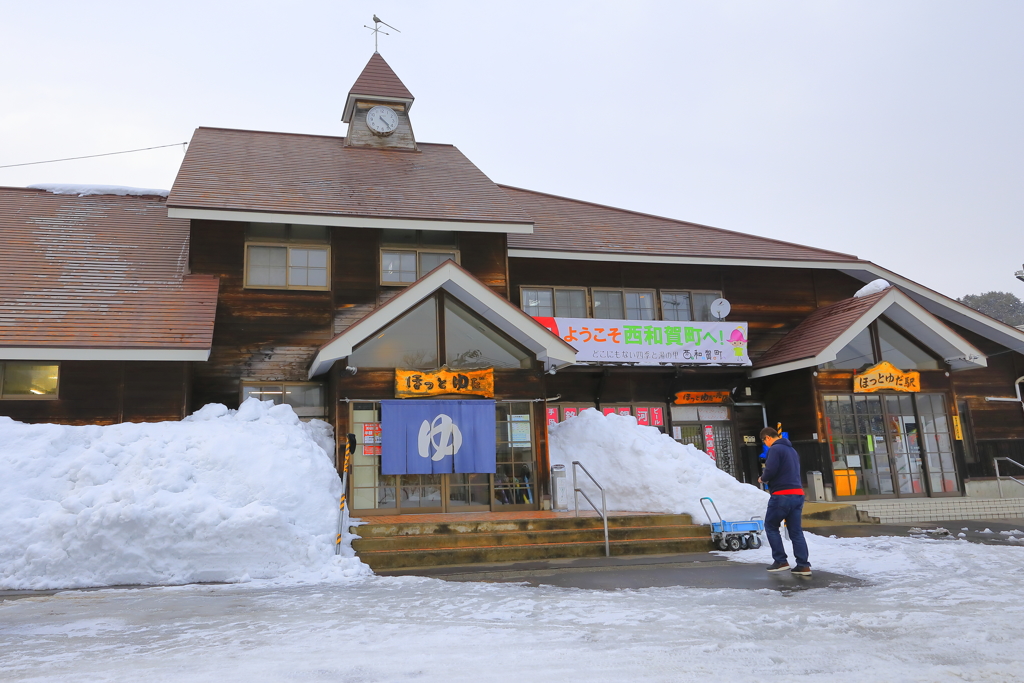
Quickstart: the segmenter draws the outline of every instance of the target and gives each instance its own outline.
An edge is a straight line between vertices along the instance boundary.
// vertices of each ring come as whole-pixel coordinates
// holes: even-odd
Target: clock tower
[[[414,97],[379,53],[375,52],[353,85],[348,95],[342,119],[349,127],[345,142],[346,146],[384,149],[399,149],[416,150],[416,144],[408,113],[414,101]]]

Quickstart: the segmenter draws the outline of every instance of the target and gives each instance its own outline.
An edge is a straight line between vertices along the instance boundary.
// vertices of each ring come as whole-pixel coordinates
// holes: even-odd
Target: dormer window
[[[330,252],[328,228],[319,226],[259,223],[250,223],[246,233],[245,256],[245,288],[329,290],[329,274]]]

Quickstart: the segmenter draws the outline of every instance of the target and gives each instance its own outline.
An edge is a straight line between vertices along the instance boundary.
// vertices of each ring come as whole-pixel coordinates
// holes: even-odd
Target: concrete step
[[[532,531],[443,533],[395,535],[387,536],[365,536],[352,542],[356,552],[372,551],[506,546],[603,541],[603,527],[596,526],[588,528],[549,529]],[[609,527],[609,537],[611,541],[690,538],[709,536],[709,527],[693,525],[668,525],[664,526]],[[364,527],[358,527],[354,531],[362,537]]]
[[[571,529],[584,529],[603,528],[600,517],[582,517],[553,517],[495,520],[461,520],[421,522],[411,521],[380,523],[374,522],[372,517],[363,518],[364,523],[353,530],[364,538],[415,535],[466,533],[503,533]],[[693,524],[691,515],[653,514],[649,515],[632,515],[608,516],[609,528],[618,528],[652,526],[687,526]]]
[[[604,556],[604,544],[603,540],[594,542],[548,543],[505,546],[494,546],[382,551],[358,551],[359,558],[376,570],[501,562],[539,560],[544,559]],[[698,537],[641,539],[618,541],[610,543],[612,556],[698,552],[706,552],[714,549],[709,535]]]
[[[882,524],[891,524],[954,520],[975,520],[1009,518],[1024,518],[1024,499],[983,499],[967,497],[940,497],[938,498],[881,499],[855,502],[855,506],[862,512],[880,519]]]

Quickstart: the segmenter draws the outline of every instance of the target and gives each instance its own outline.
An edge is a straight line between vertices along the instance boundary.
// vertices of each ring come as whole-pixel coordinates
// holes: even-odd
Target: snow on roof
[[[852,298],[862,298],[884,291],[892,286],[889,282],[884,279],[877,279],[872,281],[863,287],[854,294]]]
[[[150,196],[154,195],[165,197],[169,195],[169,190],[107,185],[65,184],[36,184],[28,186],[28,189],[38,189],[61,195],[76,195],[80,196],[101,195],[136,196]]]

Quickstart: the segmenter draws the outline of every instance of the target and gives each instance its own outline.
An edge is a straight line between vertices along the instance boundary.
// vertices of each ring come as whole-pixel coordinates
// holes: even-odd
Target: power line
[[[75,157],[42,161],[4,165],[0,165],[0,169],[7,168],[24,166],[59,162],[64,161],[85,159],[144,151],[171,147],[182,146],[183,150],[188,143],[184,142],[166,145],[144,148],[116,152],[90,155]]]

